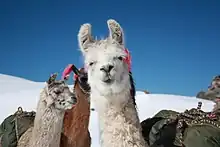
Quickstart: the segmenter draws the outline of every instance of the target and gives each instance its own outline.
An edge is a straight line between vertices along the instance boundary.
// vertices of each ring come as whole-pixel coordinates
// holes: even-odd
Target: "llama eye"
[[[59,93],[60,95],[61,91],[54,91],[54,93],[58,95]]]
[[[117,58],[122,61],[123,59],[124,58],[120,56],[120,57]]]
[[[95,63],[93,62],[91,62],[90,61],[89,66],[91,66]]]

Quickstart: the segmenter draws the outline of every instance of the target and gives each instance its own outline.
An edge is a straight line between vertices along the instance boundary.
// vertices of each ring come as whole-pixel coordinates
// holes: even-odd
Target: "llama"
[[[76,106],[72,108],[72,109],[65,112],[63,125],[64,127],[63,133],[61,136],[61,142],[60,147],[90,147],[91,145],[91,139],[90,134],[88,129],[90,112],[90,106],[89,93],[83,91],[78,78],[75,78],[74,88],[74,92],[77,98],[77,102]],[[80,69],[80,73],[84,72],[84,69]]]
[[[196,97],[199,98],[210,100],[214,101],[217,99],[215,98],[220,98],[220,75],[218,75],[214,77],[211,82],[210,86],[209,86],[207,91],[201,91],[198,93],[197,93]]]
[[[20,138],[17,146],[20,147],[59,147],[60,143],[60,139],[63,125],[63,120],[65,111],[72,108],[77,102],[77,100],[74,94],[70,90],[68,86],[69,85],[66,85],[64,81],[55,81],[57,75],[55,74],[51,76],[47,82],[46,86],[45,86],[40,94],[40,98],[37,105],[36,114],[34,122],[34,126],[29,128]]]
[[[78,39],[80,49],[85,58],[85,66],[87,70],[88,74],[88,82],[91,88],[91,94],[90,92],[91,99],[94,103],[99,116],[100,132],[100,140],[101,146],[106,147],[146,147],[147,145],[142,135],[140,123],[137,111],[135,106],[134,99],[131,93],[132,85],[132,77],[129,71],[130,70],[129,65],[127,62],[127,56],[124,44],[124,36],[123,31],[120,25],[114,20],[111,19],[107,21],[109,32],[109,37],[105,39],[97,40],[94,39],[91,34],[91,24],[83,24],[79,30]]]

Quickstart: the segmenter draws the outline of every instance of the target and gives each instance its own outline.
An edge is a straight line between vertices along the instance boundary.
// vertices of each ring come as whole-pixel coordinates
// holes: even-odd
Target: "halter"
[[[79,79],[78,80],[80,73],[81,75],[80,70],[79,70],[74,66],[76,65],[70,64],[64,69],[64,71],[62,77],[64,80],[68,80],[69,76],[70,73],[73,72],[74,72],[74,80],[80,82]],[[89,96],[90,92],[88,92],[82,88],[81,84],[79,84],[79,87],[84,94],[88,94]]]
[[[82,88],[81,84],[79,84],[79,87],[82,92],[87,95],[90,95],[90,91],[87,92],[87,91]]]

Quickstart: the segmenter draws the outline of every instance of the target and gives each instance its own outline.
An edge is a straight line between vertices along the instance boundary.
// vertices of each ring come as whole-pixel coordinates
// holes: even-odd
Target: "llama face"
[[[220,76],[216,76],[213,80],[211,84],[212,84],[213,87],[220,88]]]
[[[47,106],[52,106],[56,109],[61,110],[61,111],[70,109],[77,103],[77,99],[74,93],[70,91],[70,88],[63,82],[65,81],[53,81],[49,83],[48,83],[47,87],[48,91],[48,98],[46,100]]]
[[[91,86],[91,90],[95,90],[102,94],[100,95],[106,96],[114,94],[119,94],[123,91],[129,89],[130,84],[129,77],[128,65],[124,61],[126,54],[124,50],[123,36],[123,32],[121,27],[116,21],[112,20],[108,20],[107,22],[110,33],[109,37],[107,39],[99,40],[93,40],[93,37],[91,35],[91,24],[85,24],[81,26],[78,36],[80,47],[85,57],[85,64],[87,69],[88,75],[88,82]]]

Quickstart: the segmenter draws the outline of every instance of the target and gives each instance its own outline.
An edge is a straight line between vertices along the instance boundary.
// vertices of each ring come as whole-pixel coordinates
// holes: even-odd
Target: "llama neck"
[[[101,143],[102,147],[135,147],[146,147],[146,144],[141,132],[141,128],[139,118],[135,107],[132,100],[133,99],[129,99],[127,103],[124,106],[120,107],[116,106],[112,104],[108,104],[106,108],[101,111],[98,110],[100,122]],[[126,94],[128,95],[123,95],[129,97],[130,97],[130,94]],[[117,98],[120,99],[120,97]]]
[[[34,126],[31,139],[30,142],[30,147],[59,147],[62,128],[63,122],[64,112],[59,112],[58,110],[50,108],[46,108],[42,102],[40,101],[37,108],[36,115],[34,123]]]
[[[72,134],[76,134],[74,132],[79,129],[82,131],[82,130],[87,131],[88,129],[89,124],[90,108],[90,104],[88,102],[84,101],[80,102],[80,100],[78,100],[77,105],[73,108],[70,110],[66,111],[65,115],[64,116],[64,132],[68,132]]]
[[[83,93],[77,89],[76,90],[76,94],[78,99],[77,104],[75,107],[65,113],[64,120],[64,130],[63,132],[66,138],[62,137],[61,144],[62,145],[68,147],[82,147],[89,146],[90,144],[90,136],[88,130],[89,123],[90,109],[90,104],[88,100],[88,96]]]

